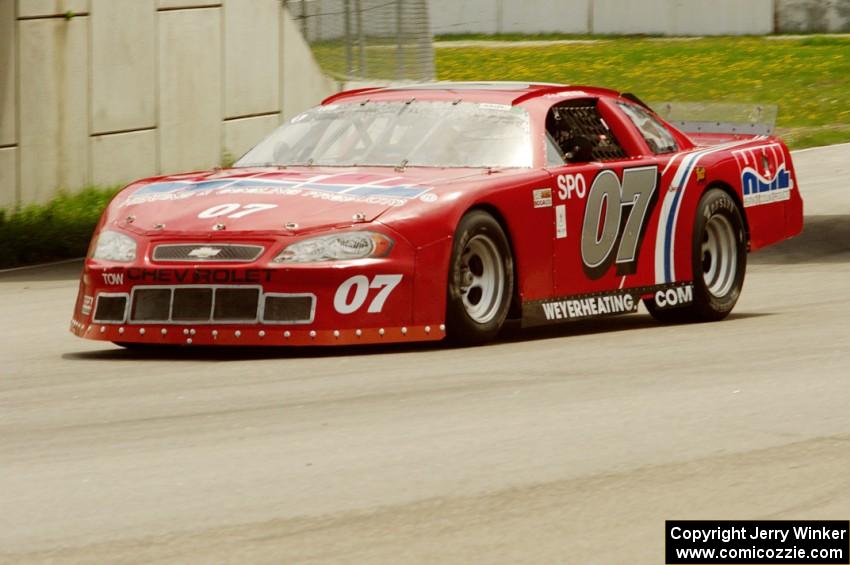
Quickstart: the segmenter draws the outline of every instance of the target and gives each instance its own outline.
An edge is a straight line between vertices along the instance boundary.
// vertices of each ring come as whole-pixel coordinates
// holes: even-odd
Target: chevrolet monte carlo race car
[[[123,344],[290,345],[377,343],[449,339],[473,344],[494,338],[508,317],[530,326],[635,312],[642,300],[651,315],[664,322],[720,320],[730,313],[742,290],[748,253],[800,233],[803,209],[790,154],[781,140],[766,135],[709,133],[687,134],[667,123],[634,96],[601,88],[521,83],[439,83],[412,87],[370,88],[340,93],[287,122],[229,168],[152,178],[130,184],[114,198],[97,226],[83,273],[70,330],[78,336]]]

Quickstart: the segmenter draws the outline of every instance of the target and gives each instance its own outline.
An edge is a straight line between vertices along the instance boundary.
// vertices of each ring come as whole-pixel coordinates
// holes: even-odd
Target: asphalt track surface
[[[849,519],[850,510],[850,145],[796,153],[808,216],[804,236],[752,257],[743,296],[731,318],[719,323],[673,327],[656,324],[645,313],[543,331],[513,332],[496,344],[475,348],[409,347],[333,350],[178,351],[141,354],[73,337],[66,329],[77,286],[78,263],[1,275],[0,404],[0,562],[363,563],[662,563],[664,519]]]

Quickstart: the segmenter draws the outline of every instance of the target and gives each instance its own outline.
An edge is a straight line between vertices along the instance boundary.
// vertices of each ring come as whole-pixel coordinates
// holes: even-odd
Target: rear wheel
[[[497,221],[489,214],[480,210],[474,210],[463,217],[458,226],[454,240],[450,264],[447,294],[447,335],[453,341],[466,344],[480,343],[493,339],[502,327],[510,306],[514,282],[512,254],[506,235]]]
[[[643,301],[651,315],[661,322],[714,321],[725,318],[733,309],[741,293],[745,276],[747,255],[745,229],[740,209],[730,195],[719,189],[711,189],[704,194],[699,203],[692,236],[693,297],[692,302],[682,307],[662,308],[653,298]]]

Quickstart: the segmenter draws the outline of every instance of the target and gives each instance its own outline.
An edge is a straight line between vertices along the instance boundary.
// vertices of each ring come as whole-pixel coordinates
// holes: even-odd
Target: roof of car
[[[490,101],[516,105],[526,100],[549,94],[566,93],[575,92],[579,94],[619,96],[619,92],[603,88],[540,82],[492,81],[479,81],[477,82],[439,82],[416,84],[405,84],[369,87],[340,92],[325,99],[321,104],[329,104],[344,100],[371,99],[378,97],[384,99],[405,98],[416,92],[428,97],[439,97],[451,95],[476,101]]]

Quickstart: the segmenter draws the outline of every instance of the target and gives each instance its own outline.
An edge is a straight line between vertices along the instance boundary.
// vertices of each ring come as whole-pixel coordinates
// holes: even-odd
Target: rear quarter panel
[[[723,149],[704,154],[695,164],[688,183],[697,190],[690,189],[684,197],[679,221],[676,228],[676,239],[681,242],[689,242],[697,207],[701,197],[709,188],[722,188],[733,194],[743,212],[748,231],[750,250],[755,251],[799,234],[803,225],[803,205],[790,152],[780,139],[773,137],[764,137],[727,145]],[[693,279],[689,246],[680,245],[675,260],[678,279]]]

